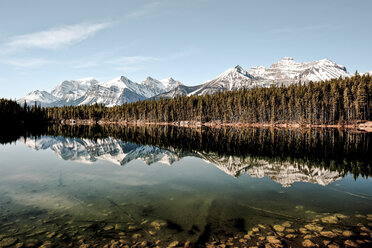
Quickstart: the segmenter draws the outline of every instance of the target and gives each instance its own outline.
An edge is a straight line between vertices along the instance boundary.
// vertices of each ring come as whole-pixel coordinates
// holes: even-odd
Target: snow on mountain
[[[366,72],[365,72],[361,75],[371,75],[372,77],[372,71],[368,71]]]
[[[89,88],[85,95],[75,101],[74,105],[89,105],[97,103],[105,105],[109,107],[111,106],[120,105],[126,102],[132,102],[146,99],[146,97],[139,95],[126,87],[119,88],[118,86],[105,87],[99,84],[98,84]]]
[[[112,80],[94,85],[88,89],[84,96],[83,96],[75,102],[75,105],[84,105],[97,103],[101,103],[107,106],[111,106],[120,105],[127,102],[133,102],[150,98],[162,93],[169,89],[172,89],[180,84],[181,86],[180,82],[176,81],[171,78],[161,81],[148,77],[140,83],[136,83],[125,77],[121,76]]]
[[[50,93],[43,91],[34,91],[18,101],[36,102],[44,106],[83,105],[88,104],[101,103],[107,106],[111,106],[120,105],[126,102],[132,102],[151,98],[158,99],[161,97],[167,98],[171,98],[183,95],[198,95],[213,94],[220,91],[235,90],[243,88],[266,87],[273,85],[279,86],[283,85],[287,86],[299,82],[319,81],[342,77],[343,78],[351,76],[347,72],[345,67],[326,59],[309,62],[296,62],[292,57],[284,57],[283,59],[273,64],[268,68],[261,66],[253,67],[247,71],[239,66],[230,69],[224,72],[214,79],[197,86],[188,86],[184,85],[170,77],[170,78],[159,80],[149,77],[140,83],[136,83],[123,76],[114,79],[109,81],[100,83],[91,78],[85,79],[65,81],[60,84]]]
[[[54,88],[51,92],[51,94],[62,101],[65,101],[66,106],[68,103],[76,100],[82,96],[87,92],[88,88],[98,83],[99,82],[92,78],[85,78],[87,79],[69,80],[63,81],[63,82]]]
[[[282,84],[287,86],[295,83],[302,82],[329,80],[329,79],[342,77],[343,78],[351,76],[347,72],[345,67],[337,64],[327,59],[320,60],[309,62],[296,62],[293,58],[289,57],[285,57],[280,61],[273,64],[268,68],[262,67],[264,66],[253,67],[248,71],[250,74],[257,78],[264,84],[268,85],[273,84],[278,85],[282,85]]]
[[[118,165],[124,165],[134,160],[140,159],[147,164],[160,163],[170,165],[184,157],[191,156],[199,158],[215,166],[222,171],[227,174],[234,177],[238,177],[244,174],[248,174],[253,177],[262,178],[266,176],[279,183],[284,187],[289,187],[296,182],[304,182],[317,184],[325,186],[342,178],[345,173],[339,173],[339,172],[291,162],[287,162],[275,163],[253,157],[242,157],[222,155],[214,152],[180,152],[169,149],[164,149],[148,145],[139,145],[112,138],[108,138],[93,140],[87,139],[43,136],[36,138],[21,138],[20,141],[25,143],[29,147],[35,150],[45,150],[50,149],[56,153],[59,157],[65,160],[71,160],[82,163],[92,163],[98,160],[101,160]]]
[[[163,92],[166,92],[171,90],[181,85],[182,85],[179,81],[175,80],[171,77],[168,78],[159,80],[163,85]]]
[[[159,80],[149,77],[148,76],[145,80],[140,83],[140,84],[145,86],[152,90],[153,94],[151,97],[155,96],[168,91],[172,90],[180,85],[183,85],[178,81],[177,81],[170,77],[170,78]]]
[[[181,84],[179,85],[173,89],[164,93],[159,94],[154,97],[154,99],[167,98],[173,98],[181,96],[190,94],[190,93],[195,91],[199,89],[202,85],[192,86],[188,86]]]
[[[254,76],[250,74],[238,65],[226,71],[221,74],[216,78],[203,84],[200,88],[188,94],[191,95],[198,95],[213,94],[219,91],[231,90],[235,90],[243,88],[252,88],[257,86],[258,81],[254,77]]]
[[[154,95],[148,87],[142,87],[138,84],[133,82],[127,78],[122,76],[106,82],[96,84],[88,88],[87,92],[80,98],[76,100],[75,105],[87,105],[97,103],[101,103],[107,106],[111,106],[120,105],[126,102],[132,102],[146,99]]]
[[[42,91],[36,90],[29,93],[24,97],[20,99],[17,101],[19,104],[23,104],[26,101],[27,104],[34,104],[36,101],[36,104],[41,105],[47,105],[59,100],[59,99],[48,92],[46,91]]]

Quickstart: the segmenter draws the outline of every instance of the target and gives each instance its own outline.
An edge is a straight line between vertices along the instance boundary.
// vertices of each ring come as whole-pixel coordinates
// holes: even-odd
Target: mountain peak
[[[156,80],[157,82],[157,80],[149,76],[147,76],[146,80]]]
[[[291,57],[283,57],[281,61],[292,61],[295,60]]]

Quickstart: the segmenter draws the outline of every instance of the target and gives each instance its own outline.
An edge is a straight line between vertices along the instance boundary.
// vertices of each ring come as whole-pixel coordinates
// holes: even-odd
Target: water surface
[[[370,246],[372,241],[372,221],[371,134],[328,130],[222,129],[195,129],[168,127],[100,127],[54,126],[37,135],[29,134],[0,146],[0,246],[37,246],[54,247],[105,246],[154,246],[165,247],[169,245],[202,247],[207,245],[218,246],[264,246],[269,243],[276,247],[302,246],[306,244],[321,246],[328,244]]]

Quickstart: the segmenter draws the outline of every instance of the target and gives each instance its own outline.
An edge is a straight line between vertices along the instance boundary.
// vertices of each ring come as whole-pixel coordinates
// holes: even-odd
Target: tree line
[[[10,126],[14,127],[25,126],[31,126],[43,124],[47,123],[49,121],[49,117],[47,115],[47,110],[41,107],[36,104],[32,105],[27,105],[26,103],[22,106],[15,101],[10,100],[1,98],[0,101],[0,126]]]
[[[342,78],[316,83],[298,84],[287,87],[281,87],[259,88],[220,92],[212,95],[196,96],[182,96],[171,99],[148,100],[131,103],[126,103],[120,106],[108,107],[101,104],[42,108],[36,104],[30,106],[26,104],[22,106],[11,100],[0,99],[0,112],[1,122],[21,124],[31,124],[48,122],[57,122],[68,119],[80,119],[97,121],[120,122],[177,122],[182,121],[232,123],[275,123],[324,124],[352,123],[358,120],[372,120],[372,76],[357,74],[350,78]]]
[[[235,123],[290,123],[313,124],[329,124],[348,123],[358,120],[371,120],[372,92],[372,76],[357,74],[350,78],[342,78],[316,83],[298,84],[287,87],[279,87],[244,89],[232,91],[219,92],[213,95],[195,96],[182,96],[171,99],[148,100],[131,103],[126,103],[120,106],[108,107],[98,104],[94,105],[55,107],[45,109],[47,117],[53,120],[70,119],[86,119],[119,122],[135,122],[139,121],[156,122],[170,122],[185,121]]]

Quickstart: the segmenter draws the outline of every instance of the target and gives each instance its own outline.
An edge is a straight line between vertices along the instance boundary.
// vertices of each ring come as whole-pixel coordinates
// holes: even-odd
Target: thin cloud
[[[144,5],[142,8],[132,12],[127,15],[126,16],[126,17],[131,18],[141,17],[149,14],[153,12],[160,7],[161,3],[159,2],[151,2],[151,3]]]
[[[0,60],[0,63],[8,65],[15,67],[22,68],[34,68],[44,66],[53,63],[54,61],[49,60],[41,58],[30,58],[24,59],[26,58],[22,58],[18,59],[8,59]]]
[[[159,60],[159,58],[147,56],[126,56],[128,57],[123,57],[117,58],[108,62],[109,63],[113,64],[126,65],[130,65],[147,62]]]
[[[104,58],[100,58],[98,55],[98,58],[91,58],[87,61],[81,61],[75,62],[72,66],[73,68],[80,69],[97,67],[107,65],[111,65],[118,69],[129,68],[132,70],[138,66],[138,65],[154,61],[159,61],[160,59],[155,57],[147,56],[133,56],[119,57],[110,59]]]
[[[290,27],[280,28],[274,29],[269,31],[269,33],[277,34],[284,33],[291,33],[305,31],[315,31],[329,28],[333,26],[333,24],[322,24],[318,25],[314,25],[301,27]]]
[[[80,24],[76,25],[64,26],[58,28],[54,28],[49,30],[38,32],[22,35],[12,37],[6,46],[12,50],[35,48],[51,50],[56,50],[62,48],[67,47],[80,42],[92,36],[99,31],[108,28],[110,25],[110,23],[97,23],[95,24]]]

